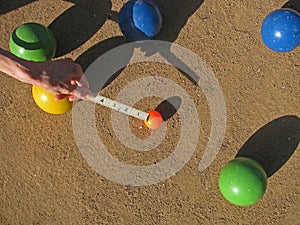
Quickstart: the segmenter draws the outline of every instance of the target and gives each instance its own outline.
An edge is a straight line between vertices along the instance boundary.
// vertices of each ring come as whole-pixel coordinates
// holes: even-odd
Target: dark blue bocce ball
[[[276,52],[288,52],[293,50],[300,45],[300,14],[296,11],[291,9],[283,8],[271,13],[266,17],[262,24],[261,31],[262,40],[268,48]]]
[[[119,13],[118,18],[119,26],[124,36],[128,39],[132,41],[148,40],[152,38],[158,34],[162,26],[162,17],[158,7],[152,0],[130,0],[122,7]]]

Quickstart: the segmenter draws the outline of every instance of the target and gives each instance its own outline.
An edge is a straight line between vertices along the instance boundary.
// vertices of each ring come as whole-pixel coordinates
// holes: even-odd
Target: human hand
[[[72,59],[59,59],[59,60],[43,62],[30,62],[28,68],[32,78],[30,82],[31,84],[39,86],[51,92],[56,94],[55,99],[60,100],[65,98],[69,98],[69,100],[73,101],[79,98],[86,99],[88,95],[92,95],[89,89],[89,84],[86,78],[83,73],[81,66],[73,61]]]
[[[68,97],[71,101],[79,98],[86,99],[92,95],[89,89],[89,85],[87,80],[83,73],[82,69],[79,64],[75,63],[72,59],[61,59],[53,61],[41,62],[35,62],[22,59],[17,57],[11,53],[5,50],[0,48],[0,71],[5,73],[13,77],[22,82],[34,85],[39,86],[51,92],[56,94],[56,99],[59,100]]]

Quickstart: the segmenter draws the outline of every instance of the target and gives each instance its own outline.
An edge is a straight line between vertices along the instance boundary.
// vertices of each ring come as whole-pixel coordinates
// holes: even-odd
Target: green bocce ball
[[[257,202],[264,194],[266,190],[267,184],[267,177],[266,173],[260,164],[256,161],[252,159],[244,157],[237,157],[228,163],[223,167],[219,176],[219,188],[224,198],[233,204],[240,206],[246,206],[251,205]]]
[[[46,27],[40,24],[36,23],[26,23],[19,26],[15,29],[10,37],[10,50],[12,53],[20,58],[32,61],[39,62],[47,61],[52,59],[55,55],[57,47],[56,41],[54,36],[52,32]]]

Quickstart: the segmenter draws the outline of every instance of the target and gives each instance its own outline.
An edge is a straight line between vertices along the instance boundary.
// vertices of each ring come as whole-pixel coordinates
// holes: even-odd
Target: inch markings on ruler
[[[89,98],[89,100],[93,102],[104,106],[114,110],[125,114],[136,118],[141,120],[145,120],[147,121],[149,114],[140,110],[134,108],[124,104],[118,102],[100,95],[95,96],[97,97]]]

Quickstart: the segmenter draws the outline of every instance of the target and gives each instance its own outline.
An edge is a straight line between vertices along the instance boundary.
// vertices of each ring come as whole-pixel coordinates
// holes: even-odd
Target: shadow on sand
[[[261,128],[247,140],[247,141],[242,147],[236,156],[237,157],[247,157],[255,160],[261,164],[265,170],[268,177],[272,176],[275,173],[286,163],[295,151],[299,143],[300,139],[300,118],[296,116],[288,115],[276,119],[270,122]]]

